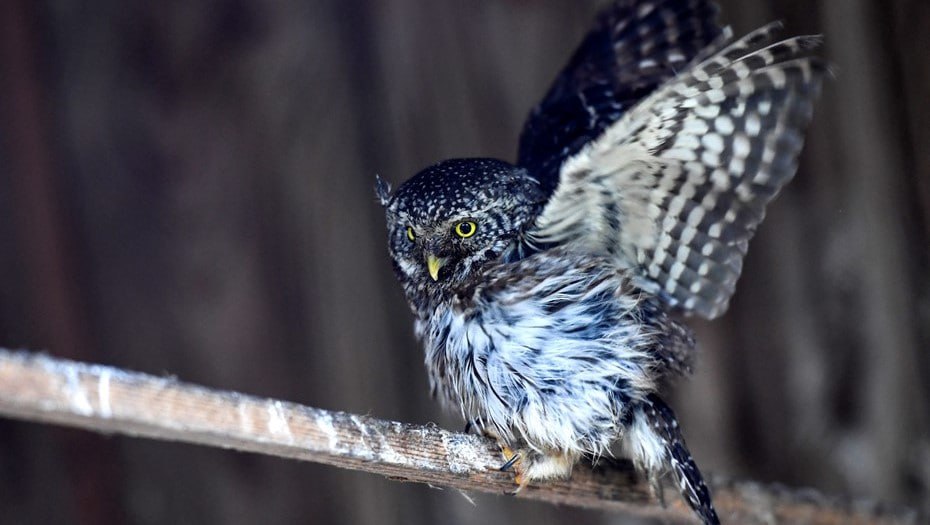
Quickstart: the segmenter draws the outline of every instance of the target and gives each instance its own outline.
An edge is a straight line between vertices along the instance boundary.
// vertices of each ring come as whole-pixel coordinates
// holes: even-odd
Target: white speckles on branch
[[[267,404],[268,418],[268,429],[271,435],[278,437],[284,437],[290,444],[294,444],[294,438],[284,413],[281,401],[273,401]]]
[[[0,348],[0,415],[22,420],[59,424],[94,431],[227,448],[297,460],[312,461],[443,487],[497,493],[513,490],[512,480],[496,471],[500,457],[487,439],[437,430],[436,425],[416,426],[359,416],[358,423],[367,429],[372,445],[391,449],[386,456],[397,462],[364,461],[350,437],[357,432],[350,415],[262,399],[233,392],[221,392],[165,378]],[[685,509],[671,507],[666,511],[649,504],[648,487],[634,481],[630,465],[615,463],[595,474],[586,465],[577,466],[569,482],[533,485],[516,496],[569,505],[619,510],[653,518],[662,513],[664,521],[681,521]],[[794,495],[758,487],[747,500],[748,483],[736,486],[718,485],[715,490],[725,503],[724,510],[734,523],[766,523],[773,504],[785,515],[818,515],[822,523],[916,523],[916,515],[906,510],[890,514],[886,508],[859,504],[856,511],[850,504],[829,499],[812,500],[810,490]],[[297,445],[281,444],[270,432],[262,414],[275,410],[290,427]],[[771,504],[759,502],[769,493]],[[111,408],[95,409],[98,402]],[[110,418],[101,417],[109,409]]]
[[[112,411],[110,401],[110,381],[112,373],[111,369],[107,368],[102,370],[98,381],[98,400],[100,416],[104,418],[108,418],[112,417]]]
[[[486,450],[478,440],[466,435],[444,433],[442,437],[442,444],[448,458],[448,469],[454,474],[466,474],[478,471],[491,469],[499,466],[488,462],[488,458]]]
[[[248,405],[244,399],[240,399],[237,405],[237,415],[238,413],[239,426],[242,432],[247,433],[251,433],[255,431],[255,423]]]
[[[385,461],[385,456],[382,455],[386,442],[383,435],[377,429],[372,427],[361,420],[360,416],[352,415],[348,418],[352,423],[358,432],[360,446],[352,448],[352,454],[367,461]],[[372,435],[376,438],[374,443],[366,439]],[[398,463],[387,461],[389,463],[404,465],[407,463]],[[393,456],[397,454],[387,454]]]
[[[328,440],[328,448],[331,450],[336,451],[340,450],[338,434],[333,424],[333,417],[328,413],[323,413],[316,418],[317,427],[324,433]]]
[[[89,416],[93,414],[94,410],[81,383],[79,372],[76,368],[65,368],[66,378],[67,397],[70,407],[77,413],[85,416]]]

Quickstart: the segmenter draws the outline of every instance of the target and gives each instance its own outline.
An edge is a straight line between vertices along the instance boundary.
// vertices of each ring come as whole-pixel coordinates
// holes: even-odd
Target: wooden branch
[[[301,406],[293,403],[209,389],[166,378],[58,359],[39,354],[0,349],[0,414],[19,419],[61,424],[96,431],[207,445],[309,461],[380,474],[390,478],[464,490],[504,494],[514,490],[512,475],[497,471],[502,459],[494,442],[480,437],[449,432],[432,425],[413,425]],[[790,490],[749,482],[729,483],[717,482],[712,484],[718,510],[724,523],[812,523],[821,524],[858,523],[917,523],[917,513],[903,509],[889,509],[866,503],[852,503],[825,497],[813,491]],[[531,485],[516,496],[560,504],[618,510],[640,516],[660,518],[666,522],[694,522],[689,509],[670,490],[666,497],[670,505],[663,509],[650,495],[647,485],[639,481],[629,461],[607,460],[594,467],[578,466],[570,481]]]

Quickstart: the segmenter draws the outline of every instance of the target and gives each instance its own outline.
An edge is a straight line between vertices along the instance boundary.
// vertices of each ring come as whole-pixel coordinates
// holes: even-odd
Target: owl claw
[[[517,487],[512,493],[512,494],[516,495],[529,483],[529,479],[526,478],[523,473],[519,472],[515,475],[514,481]]]
[[[502,454],[506,461],[507,462],[498,469],[501,471],[506,471],[513,467],[517,461],[519,461],[520,456],[519,452],[515,451],[508,446],[501,443],[499,444]]]
[[[529,483],[530,479],[526,474],[521,461],[523,455],[519,451],[515,451],[506,445],[501,445],[501,451],[506,461],[498,470],[505,472],[512,470],[515,472],[514,482],[518,487],[514,490],[507,493],[510,495],[516,495]]]
[[[520,458],[520,454],[512,454],[507,460],[499,469],[500,471],[505,472],[510,470],[518,462]],[[505,452],[505,457],[507,455]]]

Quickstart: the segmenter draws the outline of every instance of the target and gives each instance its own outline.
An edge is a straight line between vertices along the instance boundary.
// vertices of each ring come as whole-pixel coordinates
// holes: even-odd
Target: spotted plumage
[[[520,484],[567,476],[580,457],[604,455],[617,440],[654,485],[670,471],[682,496],[706,524],[719,522],[707,488],[686,446],[673,412],[658,395],[666,380],[690,371],[694,343],[690,330],[673,317],[674,312],[713,318],[726,311],[750,239],[764,215],[765,206],[794,174],[806,126],[825,68],[810,52],[819,41],[809,36],[776,41],[777,25],[769,25],[733,42],[729,31],[716,25],[714,6],[705,0],[620,0],[606,10],[523,128],[517,165],[493,159],[452,159],[424,169],[393,192],[380,179],[376,190],[387,215],[390,255],[415,319],[415,331],[425,347],[427,369],[434,394],[486,434],[497,439]]]

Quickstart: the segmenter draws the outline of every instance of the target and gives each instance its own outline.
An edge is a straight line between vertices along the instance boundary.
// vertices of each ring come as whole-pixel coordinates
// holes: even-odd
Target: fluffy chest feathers
[[[520,438],[538,447],[601,453],[617,436],[617,426],[631,402],[655,390],[658,328],[652,320],[644,297],[630,285],[625,276],[596,259],[556,251],[537,254],[515,263],[499,264],[489,269],[481,282],[418,311],[417,333],[425,345],[426,363],[434,393],[446,403],[459,408],[466,419],[475,420],[505,439]]]

